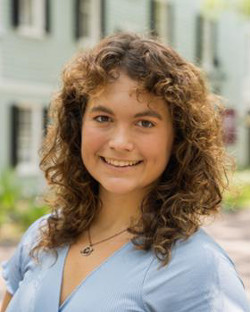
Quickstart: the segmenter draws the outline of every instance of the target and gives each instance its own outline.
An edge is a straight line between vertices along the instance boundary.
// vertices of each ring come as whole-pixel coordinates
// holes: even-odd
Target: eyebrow
[[[146,110],[135,114],[134,117],[135,118],[148,116],[149,117],[154,117],[160,119],[158,120],[162,120],[163,119],[161,115],[157,112],[153,110]],[[97,112],[103,112],[107,113],[111,115],[114,115],[113,111],[106,107],[101,105],[97,105],[99,106],[95,106],[90,109],[90,113]]]

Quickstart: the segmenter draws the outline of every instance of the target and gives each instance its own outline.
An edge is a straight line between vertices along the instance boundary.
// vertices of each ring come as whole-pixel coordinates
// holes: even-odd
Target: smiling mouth
[[[109,158],[105,158],[101,156],[99,157],[103,160],[102,161],[111,166],[118,168],[130,167],[134,167],[141,163],[143,161],[120,161]]]

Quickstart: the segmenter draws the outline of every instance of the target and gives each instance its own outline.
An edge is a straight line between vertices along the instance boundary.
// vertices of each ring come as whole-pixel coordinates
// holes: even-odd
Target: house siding
[[[4,61],[3,65],[2,74],[3,77],[8,79],[29,82],[50,84],[55,82],[58,77],[58,73],[66,60],[72,55],[75,50],[74,40],[72,35],[74,30],[72,23],[73,17],[67,13],[72,11],[72,7],[73,1],[65,1],[61,6],[59,1],[50,1],[51,8],[50,12],[57,12],[52,15],[51,22],[50,32],[39,38],[28,37],[20,34],[18,30],[11,25],[11,10],[10,2],[5,0],[3,3],[5,4],[5,15],[9,16],[8,23],[6,23],[6,31],[9,34],[2,38],[2,57]]]
[[[150,22],[149,20],[150,14],[149,10],[150,6],[150,0],[106,0],[106,10],[107,14],[106,19],[106,29],[107,33],[112,33],[118,31],[125,31],[146,32],[150,32]]]

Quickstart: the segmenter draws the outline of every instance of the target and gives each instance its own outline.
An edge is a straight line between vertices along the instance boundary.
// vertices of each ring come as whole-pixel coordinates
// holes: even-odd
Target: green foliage
[[[9,169],[9,170],[4,171],[0,176],[0,225],[7,221],[11,216],[12,213],[14,212],[17,205],[18,199],[20,198],[21,194],[21,189],[17,179],[15,175],[14,171]]]
[[[221,13],[227,10],[230,11],[238,12],[244,17],[248,19],[250,18],[250,0],[202,0],[202,12],[204,16],[209,19],[218,19]]]
[[[250,18],[250,0],[241,0],[239,6],[240,10],[243,14],[246,17]]]
[[[224,0],[203,0],[201,10],[202,8],[202,14],[207,17],[205,18],[212,19],[216,19],[222,12],[223,11],[228,8],[228,1]]]
[[[23,190],[23,183],[17,176],[13,170],[9,169],[0,174],[0,227],[4,224],[9,223],[16,224],[21,230],[25,230],[30,224],[40,217],[48,212],[48,207],[43,203],[38,201],[36,196],[32,195],[28,196],[25,196]]]
[[[29,225],[30,225],[36,220],[42,216],[48,213],[49,209],[46,205],[38,202],[37,201],[35,197],[31,197],[19,201],[18,209],[16,209],[15,214],[15,220],[19,225],[21,229],[22,230],[23,230],[27,229]]]
[[[225,210],[228,211],[234,211],[236,210],[250,208],[250,169],[246,170],[241,170],[235,173],[235,175],[232,181],[231,187],[230,190],[225,193],[223,205]]]

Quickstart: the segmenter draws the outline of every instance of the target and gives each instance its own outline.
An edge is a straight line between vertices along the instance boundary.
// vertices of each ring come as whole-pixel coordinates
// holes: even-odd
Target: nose
[[[112,136],[109,141],[109,147],[114,150],[121,151],[132,151],[134,148],[134,144],[131,139],[131,134],[130,134],[128,129],[120,128],[116,128],[113,133]]]

